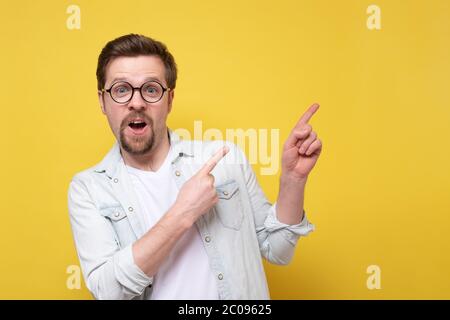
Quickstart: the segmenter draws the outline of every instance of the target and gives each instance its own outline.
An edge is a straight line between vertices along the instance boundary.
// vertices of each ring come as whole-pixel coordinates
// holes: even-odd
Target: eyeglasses
[[[108,92],[113,100],[117,103],[121,104],[125,104],[129,102],[133,97],[135,90],[139,90],[141,96],[146,102],[151,103],[155,103],[159,101],[163,96],[166,91],[170,91],[172,89],[163,87],[163,85],[156,81],[152,80],[144,83],[139,87],[133,87],[130,83],[126,82],[117,82],[112,85],[109,89],[102,89],[101,92]]]

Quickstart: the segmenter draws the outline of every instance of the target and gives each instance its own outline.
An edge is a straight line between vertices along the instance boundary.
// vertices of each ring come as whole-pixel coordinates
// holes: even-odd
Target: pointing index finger
[[[228,146],[224,146],[217,151],[204,165],[200,170],[199,173],[205,174],[209,174],[214,168],[221,159],[229,152],[229,148]]]
[[[297,127],[304,125],[309,121],[314,114],[319,108],[319,104],[315,103],[314,104],[310,106],[300,119],[297,124]]]

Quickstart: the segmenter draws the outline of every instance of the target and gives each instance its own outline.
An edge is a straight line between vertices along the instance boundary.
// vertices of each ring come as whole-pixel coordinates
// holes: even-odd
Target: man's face
[[[102,111],[107,117],[108,121],[113,133],[123,149],[133,155],[142,155],[152,151],[154,147],[159,144],[167,133],[166,119],[171,109],[174,95],[174,91],[166,91],[161,99],[154,103],[148,103],[142,97],[139,90],[135,90],[132,98],[129,102],[122,104],[115,102],[107,91],[103,93],[99,92],[99,99]],[[116,58],[109,63],[107,67],[106,74],[105,89],[109,89],[114,83],[126,81],[134,87],[139,87],[144,83],[150,80],[156,80],[166,88],[168,87],[165,78],[165,68],[163,63],[159,57],[155,56],[140,56],[136,57],[120,57]]]

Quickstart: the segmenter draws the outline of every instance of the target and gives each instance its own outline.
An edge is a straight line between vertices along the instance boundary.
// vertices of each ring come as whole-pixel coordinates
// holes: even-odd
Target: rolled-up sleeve
[[[284,265],[289,263],[293,256],[298,239],[302,236],[305,236],[315,229],[315,226],[308,221],[305,211],[303,211],[303,219],[299,224],[289,225],[281,222],[277,219],[276,212],[276,203],[271,206],[268,214],[263,226],[260,231],[261,237],[260,245],[263,255],[272,263]]]
[[[110,223],[100,213],[92,199],[85,182],[75,176],[70,183],[68,193],[68,202],[70,221],[78,257],[86,284],[89,290],[96,299],[131,299],[142,294],[146,288],[153,283],[153,277],[149,277],[135,264],[132,252],[132,244],[120,249],[114,230]]]
[[[304,211],[304,215],[302,220],[299,224],[291,225],[286,224],[279,221],[276,214],[276,203],[272,204],[268,201],[258,182],[255,174],[250,164],[241,150],[236,146],[236,151],[239,155],[241,166],[250,200],[254,218],[256,232],[261,254],[268,261],[275,264],[285,265],[289,263],[293,256],[298,239],[302,236],[305,236],[315,229],[314,225],[309,222]]]
[[[279,221],[276,214],[276,202],[271,208],[264,224],[267,231],[272,232],[279,232],[283,237],[285,239],[293,245],[295,246],[299,237],[308,235],[312,231],[315,229],[315,226],[309,222],[306,216],[306,212],[303,210],[303,217],[302,221],[298,224],[289,225]]]

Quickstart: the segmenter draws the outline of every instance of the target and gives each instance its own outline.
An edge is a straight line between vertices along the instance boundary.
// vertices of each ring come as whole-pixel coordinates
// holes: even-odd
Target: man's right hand
[[[176,200],[172,208],[176,214],[184,218],[187,218],[191,225],[202,215],[204,214],[218,202],[218,196],[214,184],[214,177],[211,172],[219,161],[229,152],[229,148],[224,146],[212,156],[194,176],[184,183],[180,190]]]

